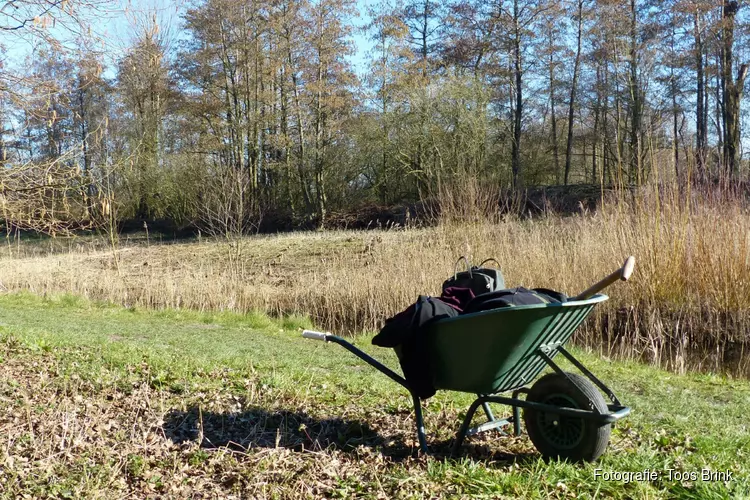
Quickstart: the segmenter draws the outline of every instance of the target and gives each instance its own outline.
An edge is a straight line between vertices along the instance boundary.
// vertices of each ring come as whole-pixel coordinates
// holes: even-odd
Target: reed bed
[[[600,350],[603,355],[646,359],[679,371],[695,368],[714,370],[745,363],[744,350],[750,330],[750,216],[747,205],[739,198],[713,198],[704,194],[654,190],[604,204],[598,212],[562,217],[551,214],[533,218],[507,216],[493,220],[443,222],[434,227],[363,231],[306,232],[230,239],[204,239],[178,243],[124,242],[114,251],[95,239],[22,243],[9,241],[1,256],[0,288],[8,291],[28,290],[41,295],[64,292],[135,307],[244,311],[260,310],[273,314],[308,314],[318,326],[340,333],[376,331],[386,318],[412,303],[419,294],[439,294],[441,282],[451,274],[457,257],[466,255],[475,263],[492,256],[501,263],[507,286],[548,287],[574,295],[621,264],[626,255],[637,256],[636,271],[631,282],[610,288],[611,300],[604,304],[574,339],[580,344]]]

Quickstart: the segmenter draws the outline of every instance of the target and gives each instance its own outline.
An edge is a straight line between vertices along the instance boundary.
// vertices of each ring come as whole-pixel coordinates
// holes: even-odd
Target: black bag
[[[538,288],[530,290],[523,287],[514,288],[494,291],[477,297],[467,304],[462,314],[468,314],[500,308],[536,304],[563,303],[567,301],[567,296],[563,293],[543,288]]]
[[[498,263],[494,258],[487,259],[478,266],[471,266],[467,258],[463,256],[458,259],[454,268],[454,276],[445,281],[442,286],[443,292],[448,288],[452,287],[467,288],[471,289],[475,296],[505,288],[504,279]],[[459,263],[463,260],[466,264],[467,270],[462,272],[457,271]],[[498,268],[482,268],[484,264],[491,261],[498,265]]]

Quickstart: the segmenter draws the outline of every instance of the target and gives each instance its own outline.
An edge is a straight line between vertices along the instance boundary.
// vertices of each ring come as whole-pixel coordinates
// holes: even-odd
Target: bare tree
[[[743,61],[738,64],[737,73],[734,73],[735,61],[734,53],[735,33],[735,25],[739,4],[738,0],[725,0],[722,7],[721,46],[721,69],[723,98],[724,146],[723,154],[726,173],[731,176],[738,176],[740,165],[740,106],[750,61]]]
[[[571,162],[573,143],[574,114],[576,95],[578,87],[579,71],[580,65],[583,30],[583,0],[575,0],[576,12],[574,17],[576,21],[576,49],[573,67],[573,75],[571,84],[568,111],[568,127],[566,148],[565,165],[564,181],[567,186],[569,175],[571,167]]]

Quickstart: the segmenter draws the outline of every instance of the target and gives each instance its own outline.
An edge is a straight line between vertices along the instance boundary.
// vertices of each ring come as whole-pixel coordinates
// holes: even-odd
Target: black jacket
[[[373,345],[395,348],[401,346],[397,350],[402,371],[411,391],[422,399],[430,398],[436,392],[432,384],[429,361],[423,327],[440,319],[457,316],[460,311],[438,298],[420,295],[415,303],[391,318],[387,319],[383,328],[372,340]]]

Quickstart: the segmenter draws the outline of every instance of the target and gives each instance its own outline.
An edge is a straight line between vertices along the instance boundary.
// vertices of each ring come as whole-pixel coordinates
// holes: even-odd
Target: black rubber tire
[[[562,459],[574,462],[587,461],[591,462],[597,459],[605,450],[608,444],[611,430],[611,424],[599,424],[593,421],[580,418],[560,416],[527,408],[524,411],[524,422],[531,441],[542,455],[546,458]],[[567,373],[567,377],[558,373],[550,373],[539,379],[532,387],[526,399],[530,401],[558,406],[590,410],[603,414],[608,412],[607,404],[598,389],[584,376],[573,373]]]

